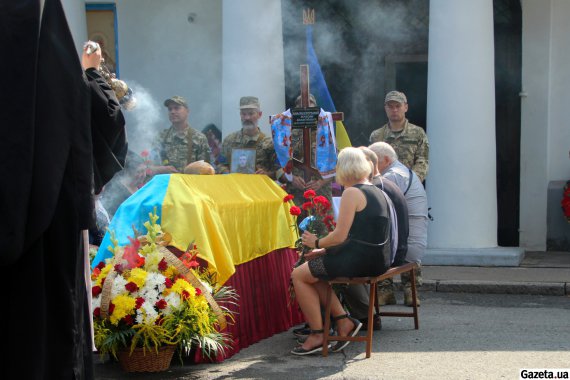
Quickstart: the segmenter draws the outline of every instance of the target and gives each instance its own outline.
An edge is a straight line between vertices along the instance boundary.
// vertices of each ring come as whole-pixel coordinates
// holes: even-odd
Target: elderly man
[[[396,91],[392,91],[386,94],[384,108],[389,122],[382,127],[373,131],[370,137],[370,143],[381,142],[385,142],[389,144],[393,147],[397,154],[401,163],[415,172],[419,178],[421,183],[425,180],[428,172],[429,143],[426,134],[422,128],[412,124],[406,119],[405,115],[408,110],[408,106],[407,99],[404,93]]]
[[[388,144],[384,142],[377,142],[368,147],[378,156],[378,169],[381,173],[383,177],[395,183],[403,193],[407,202],[408,208],[409,233],[408,242],[408,250],[406,256],[406,261],[421,264],[421,260],[427,246],[427,235],[428,213],[427,196],[424,188],[418,176],[410,169],[405,166],[400,162],[394,149]],[[404,303],[408,306],[412,306],[411,279],[409,274],[402,274],[401,276],[404,287]],[[393,290],[383,287],[380,293],[385,304],[394,304]],[[417,285],[421,285],[421,269],[416,270],[416,280]]]
[[[255,174],[264,174],[269,176],[270,178],[275,179],[275,172],[277,168],[275,153],[272,140],[261,131],[258,125],[260,119],[262,115],[259,99],[253,96],[245,96],[240,99],[240,115],[242,127],[239,131],[230,134],[222,141],[221,155],[226,158],[226,162],[218,166],[218,173],[229,173],[232,166],[231,161],[236,155],[232,155],[233,149],[255,149]]]
[[[174,96],[164,101],[164,105],[167,107],[169,119],[172,124],[170,128],[163,130],[155,144],[154,149],[158,152],[157,157],[160,162],[150,168],[152,175],[170,173],[183,172],[185,167],[189,164],[196,161],[202,160],[206,162],[210,162],[210,148],[206,136],[188,125],[188,117],[190,112],[186,100],[180,96]]]

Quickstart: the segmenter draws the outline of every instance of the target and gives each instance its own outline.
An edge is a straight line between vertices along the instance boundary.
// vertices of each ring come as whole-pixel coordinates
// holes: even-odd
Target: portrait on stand
[[[231,156],[231,167],[230,169],[231,173],[251,174],[255,174],[256,150],[254,149],[243,149],[233,148]]]

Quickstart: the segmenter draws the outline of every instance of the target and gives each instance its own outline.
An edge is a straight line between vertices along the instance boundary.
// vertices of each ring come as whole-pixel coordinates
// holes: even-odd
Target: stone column
[[[223,0],[223,33],[222,56],[223,61],[222,78],[222,122],[223,134],[226,135],[241,128],[239,113],[239,97],[244,96],[257,96],[260,100],[263,115],[259,125],[265,133],[270,133],[269,122],[269,116],[284,111],[285,103],[285,89],[281,4],[281,0]]]
[[[497,222],[494,54],[493,15],[493,0],[432,0],[430,4],[427,131],[430,142],[430,168],[427,180],[428,200],[435,220],[429,224],[428,249],[424,262],[445,265],[518,265],[518,263],[492,263],[488,261],[502,250],[497,249]]]

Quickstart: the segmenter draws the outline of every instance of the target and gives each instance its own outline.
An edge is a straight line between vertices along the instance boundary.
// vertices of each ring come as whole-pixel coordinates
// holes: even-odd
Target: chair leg
[[[373,313],[375,308],[378,309],[377,302],[377,294],[376,283],[370,283],[370,294],[369,298],[368,319],[368,323],[366,343],[366,358],[370,358],[371,354],[372,343],[373,331]]]
[[[415,270],[416,269],[412,268],[411,273],[411,279],[412,277],[411,284],[412,295],[413,305],[413,310],[414,320],[415,330],[419,329],[419,319],[418,315],[417,296],[416,286],[415,275]]]
[[[324,334],[322,356],[327,358],[328,354],[329,336],[331,320],[330,315],[331,317],[331,311],[332,289],[332,284],[328,284],[326,296],[326,301],[324,321]]]

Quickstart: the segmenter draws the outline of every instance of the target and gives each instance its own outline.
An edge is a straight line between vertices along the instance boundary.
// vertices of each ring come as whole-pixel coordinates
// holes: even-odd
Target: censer
[[[99,69],[102,75],[112,88],[121,106],[126,110],[131,110],[135,108],[136,104],[136,100],[130,87],[124,81],[117,79],[115,73],[112,73],[106,65],[102,57]],[[100,48],[99,44],[93,41],[86,42],[84,47],[87,54],[91,54]]]

